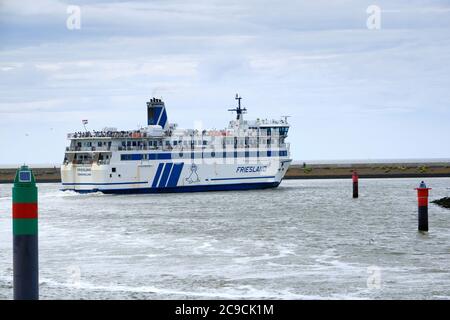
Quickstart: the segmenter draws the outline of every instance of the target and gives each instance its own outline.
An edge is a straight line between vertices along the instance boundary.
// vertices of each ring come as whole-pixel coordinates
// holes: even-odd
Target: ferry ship
[[[286,140],[290,126],[286,118],[279,120],[260,120],[248,121],[243,118],[248,109],[241,107],[241,98],[236,94],[237,106],[229,111],[236,112],[236,118],[229,122],[228,127],[222,130],[209,130],[181,129],[174,123],[169,123],[166,107],[162,99],[152,98],[147,104],[147,125],[138,130],[120,131],[115,128],[105,128],[100,131],[82,131],[68,134],[69,145],[66,149],[64,161],[61,167],[62,189],[80,192],[127,193],[147,193],[239,190],[271,188],[277,187],[282,180],[292,160],[290,156],[290,145]]]

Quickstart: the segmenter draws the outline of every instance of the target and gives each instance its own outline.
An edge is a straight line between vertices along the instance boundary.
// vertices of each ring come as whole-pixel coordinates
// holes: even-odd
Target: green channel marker
[[[35,300],[39,299],[38,265],[38,192],[32,170],[26,166],[22,166],[16,173],[12,194],[13,245],[13,287],[15,300]]]

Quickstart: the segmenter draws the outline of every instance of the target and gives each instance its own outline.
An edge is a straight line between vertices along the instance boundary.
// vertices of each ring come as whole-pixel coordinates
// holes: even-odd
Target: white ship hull
[[[277,187],[282,180],[290,164],[290,159],[275,158],[266,160],[230,163],[199,163],[181,159],[162,161],[132,161],[134,163],[101,165],[94,164],[90,165],[78,165],[70,163],[61,167],[62,184],[63,190],[71,190],[79,192],[128,193],[148,193],[181,192],[236,190],[260,189]]]
[[[106,128],[101,131],[88,131],[69,134],[70,144],[66,149],[65,159],[61,169],[62,184],[63,190],[71,190],[80,192],[129,193],[151,193],[256,189],[276,187],[280,184],[291,162],[289,148],[289,143],[285,141],[289,128],[288,120],[272,121],[263,120],[249,121],[243,120],[242,115],[246,112],[246,108],[241,108],[240,97],[236,96],[238,107],[231,110],[237,113],[237,119],[230,122],[228,128],[221,130],[180,129],[176,124],[169,124],[164,102],[160,99],[152,98],[147,104],[147,126],[137,130],[119,131],[114,128]],[[89,123],[84,119],[83,124]]]

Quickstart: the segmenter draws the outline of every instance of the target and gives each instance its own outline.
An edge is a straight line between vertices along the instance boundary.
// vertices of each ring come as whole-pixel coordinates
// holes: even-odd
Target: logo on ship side
[[[201,181],[200,180],[200,179],[197,172],[198,168],[199,167],[195,164],[192,164],[190,168],[190,172],[189,176],[185,178],[186,181],[190,184],[196,183]]]
[[[260,172],[264,172],[267,170],[267,166],[238,166],[236,170],[236,173],[249,173]]]

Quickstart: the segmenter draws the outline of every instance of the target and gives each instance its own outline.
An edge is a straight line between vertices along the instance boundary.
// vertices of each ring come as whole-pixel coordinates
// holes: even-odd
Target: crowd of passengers
[[[73,135],[74,138],[80,138],[101,137],[105,137],[122,138],[133,137],[133,134],[138,134],[142,137],[146,137],[147,133],[146,132],[134,131],[95,131],[95,130],[91,132],[75,132]]]

